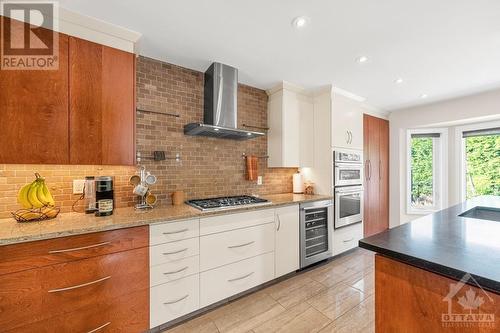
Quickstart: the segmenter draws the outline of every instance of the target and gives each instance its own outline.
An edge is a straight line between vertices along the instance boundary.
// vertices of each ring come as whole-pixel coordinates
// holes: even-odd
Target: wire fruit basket
[[[20,209],[16,211],[11,213],[14,219],[18,222],[24,223],[29,222],[34,222],[52,219],[56,217],[60,213],[60,209],[56,207],[50,207],[46,206],[41,208],[31,209]]]

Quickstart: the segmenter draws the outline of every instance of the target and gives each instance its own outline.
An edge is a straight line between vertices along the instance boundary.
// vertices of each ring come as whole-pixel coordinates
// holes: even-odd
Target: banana
[[[39,183],[37,187],[36,194],[36,195],[38,199],[43,205],[43,206],[47,206],[50,204],[50,200],[49,199],[45,194],[44,190],[45,184],[43,180],[39,180]]]
[[[29,200],[28,199],[28,193],[30,189],[30,188],[33,184],[34,183],[30,183],[25,185],[20,189],[20,190],[18,194],[18,202],[26,209],[30,209],[33,207]]]
[[[34,181],[30,188],[28,192],[28,199],[31,204],[34,208],[40,208],[44,206],[44,203],[39,200],[37,194],[38,190],[40,186],[40,182],[38,181]]]
[[[20,214],[21,217],[27,221],[34,220],[41,218],[42,215],[40,213],[28,211]]]
[[[42,187],[41,185],[42,191],[42,192],[47,201],[47,205],[50,206],[55,206],[55,202],[52,195],[51,195],[50,191],[45,183],[45,181],[42,181]]]
[[[53,218],[57,216],[59,212],[59,210],[51,207],[44,207],[41,209],[41,213],[45,215],[45,216],[49,218]]]

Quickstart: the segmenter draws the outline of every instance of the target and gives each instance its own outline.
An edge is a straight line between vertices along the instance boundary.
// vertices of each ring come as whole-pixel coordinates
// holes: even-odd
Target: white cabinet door
[[[337,147],[355,149],[363,149],[363,111],[360,102],[354,100],[339,94],[333,93],[332,100],[332,146]]]
[[[357,223],[356,224],[350,225],[336,229],[335,229],[333,234],[334,238],[333,245],[333,249],[334,255],[337,255],[354,248],[358,246],[358,242],[363,236],[363,223]]]
[[[199,309],[199,273],[191,276],[176,280],[150,288],[150,329],[155,327]]]
[[[299,98],[299,111],[300,109],[299,122],[299,165],[301,167],[314,167],[314,117],[313,102],[308,98]]]
[[[204,271],[245,259],[265,253],[274,251],[274,223],[268,223],[268,224],[214,234],[203,236],[200,239],[200,270]]]
[[[299,269],[299,209],[298,205],[277,208],[276,211],[275,256],[275,266],[276,278]]]
[[[273,279],[274,277],[274,253],[270,252],[265,254],[240,261],[208,271],[200,273],[200,306],[204,307],[226,298],[257,286]]]
[[[284,83],[278,87],[273,89],[269,92],[268,113],[268,122],[269,130],[267,134],[268,142],[268,167],[309,167],[313,166],[314,121],[313,102],[312,97],[303,92],[300,88]]]

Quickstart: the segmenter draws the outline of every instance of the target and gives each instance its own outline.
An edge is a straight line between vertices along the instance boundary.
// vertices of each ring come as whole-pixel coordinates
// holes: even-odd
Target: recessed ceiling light
[[[214,131],[219,131],[219,129],[218,128],[214,128]]]
[[[425,99],[429,96],[426,94],[422,94],[420,97],[420,98]]]
[[[292,21],[292,25],[293,27],[298,29],[302,28],[306,26],[309,20],[307,17],[303,16],[301,16],[294,18]]]
[[[365,63],[370,59],[366,56],[361,56],[356,59],[358,63]]]
[[[395,80],[396,85],[397,84],[399,84],[403,83],[403,79],[401,78],[399,78]]]

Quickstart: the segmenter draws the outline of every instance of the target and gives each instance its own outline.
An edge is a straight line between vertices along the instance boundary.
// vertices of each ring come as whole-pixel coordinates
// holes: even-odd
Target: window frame
[[[457,127],[455,131],[456,154],[456,165],[458,169],[459,181],[458,179],[459,184],[460,202],[463,202],[467,200],[466,195],[467,197],[466,160],[466,149],[465,140],[463,137],[463,133],[469,131],[477,130],[481,130],[491,128],[500,127],[500,120],[493,121],[470,124]]]
[[[448,128],[422,128],[418,129],[407,129],[406,148],[406,210],[408,215],[426,215],[441,210],[447,201],[448,180],[444,173],[447,168],[448,153],[447,151],[448,141]],[[433,198],[434,206],[426,209],[421,209],[417,208],[412,205],[411,190],[412,183],[411,152],[412,134],[428,134],[431,133],[440,134],[439,143],[433,142]]]

